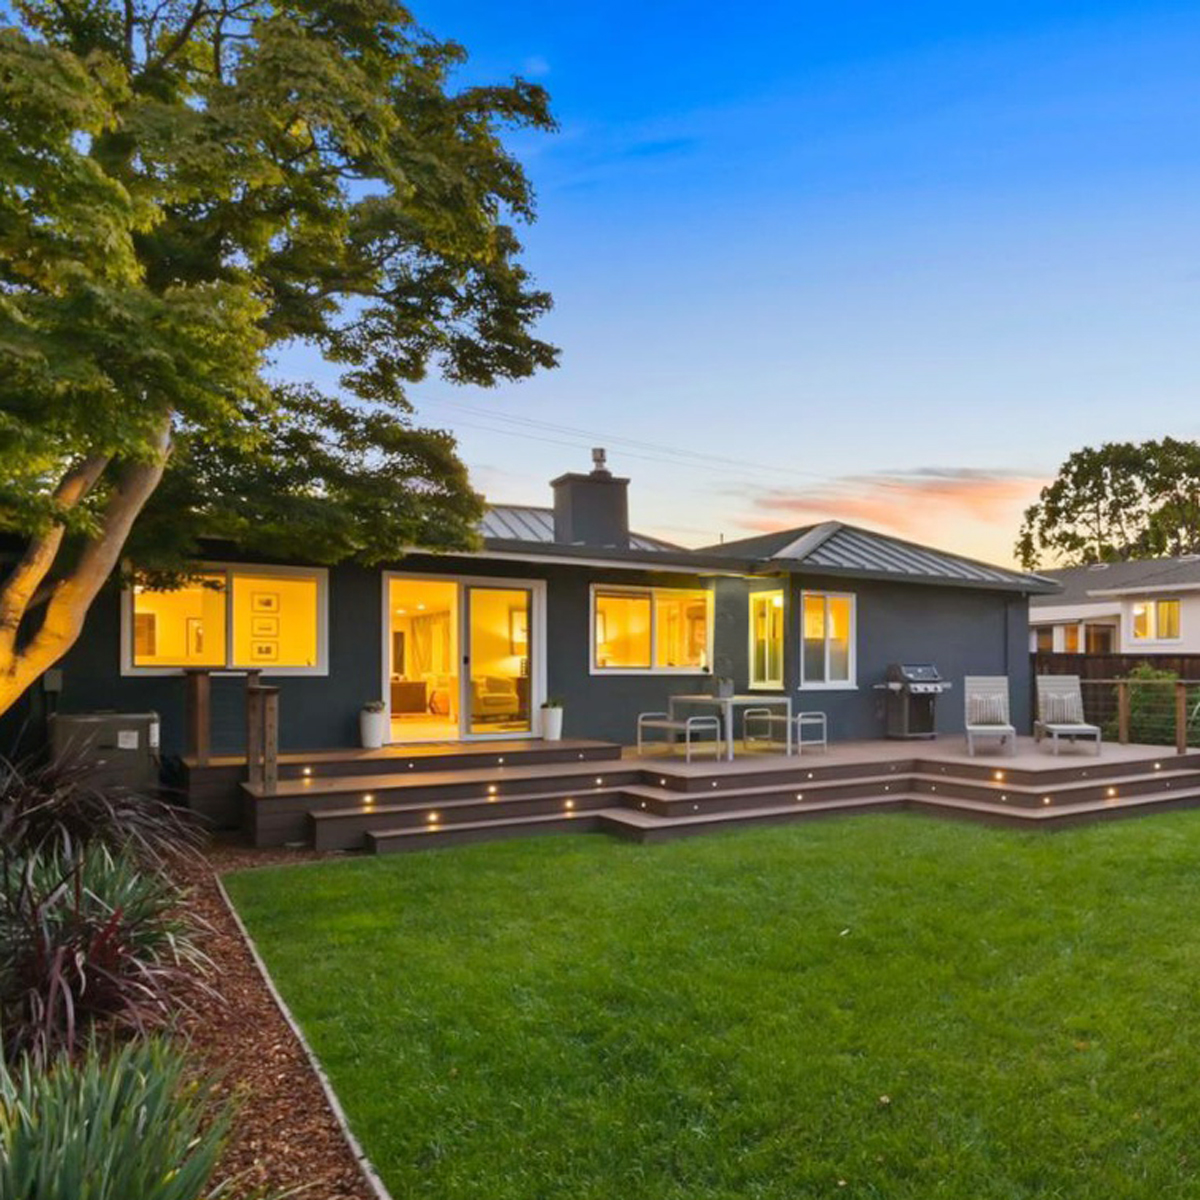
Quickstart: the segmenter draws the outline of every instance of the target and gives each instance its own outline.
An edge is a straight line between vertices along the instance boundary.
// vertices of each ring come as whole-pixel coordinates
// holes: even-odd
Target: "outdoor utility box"
[[[94,767],[96,783],[117,784],[136,791],[154,792],[159,786],[160,719],[157,713],[129,713],[100,712],[80,714],[54,714],[49,719],[49,736],[52,761],[83,761]]]

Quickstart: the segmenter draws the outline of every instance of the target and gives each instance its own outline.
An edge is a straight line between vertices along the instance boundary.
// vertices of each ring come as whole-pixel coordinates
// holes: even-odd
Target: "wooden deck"
[[[842,743],[797,757],[751,750],[731,762],[658,753],[641,757],[614,744],[598,742],[531,742],[452,744],[415,751],[355,751],[287,756],[273,794],[240,783],[238,805],[244,830],[258,845],[302,844],[331,849],[389,852],[540,833],[601,831],[641,842],[747,825],[896,809],[1041,829],[1200,804],[1200,752],[1179,755],[1161,746],[1106,745],[1098,758],[1085,742],[1053,756],[1048,744],[1020,738],[1017,754],[968,755],[961,737],[920,742],[876,741]],[[219,768],[235,769],[238,759]]]

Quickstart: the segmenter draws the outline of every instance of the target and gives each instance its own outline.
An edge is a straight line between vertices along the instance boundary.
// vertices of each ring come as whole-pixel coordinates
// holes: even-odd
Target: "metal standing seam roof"
[[[1021,573],[831,520],[822,524],[751,537],[708,548],[709,552],[756,557],[771,562],[889,577],[900,577],[1035,591],[1056,591],[1056,585],[1042,576]]]
[[[486,540],[519,541],[547,544],[555,544],[553,508],[513,505],[491,505],[479,525],[479,531]],[[630,549],[641,551],[686,552],[683,547],[645,535],[630,532]]]

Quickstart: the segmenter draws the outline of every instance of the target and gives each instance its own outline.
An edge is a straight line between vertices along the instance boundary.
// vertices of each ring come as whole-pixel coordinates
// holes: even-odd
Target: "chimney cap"
[[[602,447],[596,447],[591,450],[594,475],[608,476],[610,474],[606,465],[606,450]]]

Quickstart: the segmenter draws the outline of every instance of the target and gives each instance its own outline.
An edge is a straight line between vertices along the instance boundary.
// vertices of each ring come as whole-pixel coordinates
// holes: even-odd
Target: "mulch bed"
[[[236,1194],[301,1188],[299,1195],[307,1200],[374,1200],[374,1193],[367,1187],[298,1040],[281,1015],[217,889],[214,874],[254,866],[325,857],[301,852],[265,852],[215,845],[206,853],[206,860],[184,867],[196,911],[213,929],[204,946],[217,967],[215,983],[225,1002],[202,1001],[185,1024],[197,1056],[219,1080],[219,1092],[233,1098],[237,1109],[223,1165],[225,1173],[243,1181]]]

